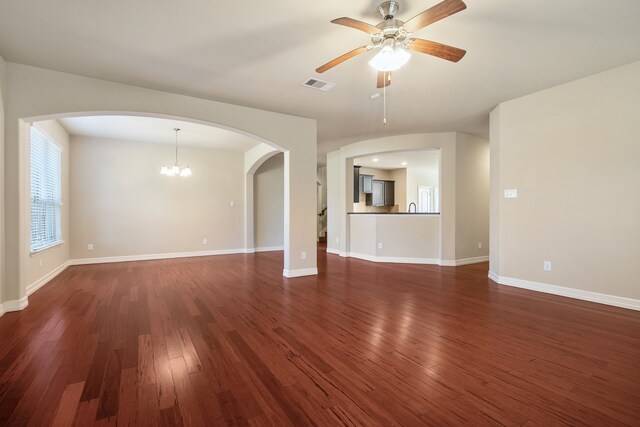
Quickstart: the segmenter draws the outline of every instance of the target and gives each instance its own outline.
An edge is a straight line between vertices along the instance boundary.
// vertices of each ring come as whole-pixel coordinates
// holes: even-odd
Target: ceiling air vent
[[[311,78],[304,82],[304,86],[326,92],[336,86],[336,84],[323,81]]]

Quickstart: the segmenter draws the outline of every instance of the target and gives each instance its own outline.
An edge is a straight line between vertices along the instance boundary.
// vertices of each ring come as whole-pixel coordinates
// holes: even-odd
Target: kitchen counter
[[[438,264],[440,257],[440,214],[412,213],[372,213],[368,212],[356,213],[348,216],[350,230],[349,241],[349,256],[377,262],[394,262],[432,264]]]

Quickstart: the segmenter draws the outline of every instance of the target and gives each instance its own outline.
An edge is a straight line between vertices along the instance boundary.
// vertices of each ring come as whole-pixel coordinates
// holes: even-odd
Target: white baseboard
[[[282,251],[284,250],[284,246],[274,246],[272,247],[256,247],[254,250],[254,252],[265,252],[278,251]]]
[[[69,260],[41,278],[26,287],[26,294],[22,299],[6,301],[4,303],[0,303],[0,316],[7,312],[18,311],[22,310],[28,306],[28,296],[29,296],[41,288],[65,270],[70,265]]]
[[[85,258],[73,259],[69,261],[69,265],[76,265],[95,264],[121,262],[155,260],[176,258],[195,257],[221,255],[234,254],[251,253],[246,249],[240,249],[213,250],[209,251],[183,252],[175,253],[153,254],[134,255],[92,258]]]
[[[28,296],[32,294],[38,290],[62,272],[70,265],[70,261],[67,261],[52,271],[48,274],[36,281],[26,287],[26,295]]]
[[[28,306],[28,300],[27,296],[26,296],[18,300],[11,300],[0,303],[0,316],[8,312],[18,311],[22,310]]]
[[[463,259],[451,260],[440,260],[440,266],[460,266],[478,263],[485,262],[489,261],[489,256],[478,256],[480,257],[467,258]]]
[[[489,260],[488,256],[455,260],[444,260],[433,258],[422,258],[400,257],[390,257],[378,256],[356,253],[351,252],[346,256],[361,259],[373,262],[396,263],[421,264],[429,265],[452,266],[461,266],[476,263],[485,262]]]
[[[340,251],[337,249],[335,249],[327,247],[326,250],[326,252],[331,254],[340,255]]]
[[[306,269],[289,270],[285,269],[283,271],[283,276],[288,278],[292,278],[306,276],[315,275],[319,274],[317,268],[308,268]]]
[[[489,272],[489,278],[500,285],[510,286],[535,291],[599,303],[628,309],[640,311],[640,300],[588,291],[543,283],[496,275],[494,272]]]
[[[347,255],[350,257],[361,259],[374,262],[393,263],[425,264],[434,265],[432,264],[438,265],[441,260],[429,258],[420,258],[398,257],[389,257],[375,256],[366,254],[354,253],[352,252]]]

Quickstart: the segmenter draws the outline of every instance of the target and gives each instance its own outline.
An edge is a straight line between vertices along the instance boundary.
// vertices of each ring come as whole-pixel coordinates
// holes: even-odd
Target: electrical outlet
[[[307,255],[306,251],[302,251],[300,256],[301,258],[301,260],[306,260],[307,256]]]
[[[336,244],[339,244],[340,242],[340,240],[337,236],[335,239]]]
[[[89,251],[93,251],[94,247],[93,248],[93,244],[88,244],[87,246],[87,250]]]
[[[208,244],[208,240],[207,238],[203,238],[202,243],[203,245],[207,245]]]
[[[229,203],[230,207],[234,207],[235,205],[235,201],[230,201]]]
[[[378,244],[378,249],[383,249],[383,244],[384,243],[380,242]]]
[[[480,242],[478,242],[478,249],[482,249],[482,243]]]
[[[43,266],[43,261],[41,257],[39,260],[39,267],[42,268]]]
[[[544,271],[551,271],[552,269],[552,265],[551,261],[544,261],[543,265]]]

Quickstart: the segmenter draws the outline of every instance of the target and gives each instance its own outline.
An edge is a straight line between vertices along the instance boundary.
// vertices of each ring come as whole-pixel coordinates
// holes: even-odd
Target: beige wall
[[[407,203],[407,168],[397,169],[391,170],[391,177],[390,179],[394,181],[395,203],[398,207],[398,212],[406,212],[408,204]]]
[[[440,237],[439,232],[440,217],[436,215],[397,215],[353,214],[349,216],[350,230],[350,256],[374,261],[389,262],[403,262],[436,264],[440,261],[439,250]]]
[[[340,231],[343,214],[346,217],[346,209],[344,213],[340,210],[341,202],[341,196],[340,187],[344,184],[341,177],[344,173],[341,167],[341,161],[340,150],[327,153],[327,164],[326,168],[327,172],[327,245],[327,251],[331,253],[340,253]]]
[[[469,258],[458,258],[459,255],[466,255],[465,251],[458,252],[456,246],[462,244],[470,246],[477,245],[476,236],[472,233],[463,233],[460,238],[456,237],[458,224],[456,219],[458,208],[457,203],[461,201],[455,196],[458,190],[457,181],[466,182],[469,172],[459,169],[456,158],[458,146],[464,146],[469,137],[459,133],[439,133],[437,134],[416,134],[395,136],[363,141],[348,145],[327,155],[328,182],[328,196],[329,210],[338,211],[330,216],[329,235],[334,237],[329,239],[328,250],[345,255],[350,252],[350,239],[349,224],[346,213],[353,204],[353,186],[352,159],[368,155],[399,151],[440,150],[440,163],[439,182],[441,198],[440,205],[439,255],[443,265],[454,265],[457,261]],[[489,180],[485,173],[478,175],[477,179]],[[487,212],[480,214],[487,218]],[[484,209],[489,209],[487,203]],[[466,164],[461,160],[461,165]]]
[[[318,167],[317,174],[317,180],[318,184],[317,191],[317,210],[319,215],[327,205],[327,170],[326,166]],[[327,218],[327,214],[325,210],[324,215],[318,217],[318,229],[317,229],[319,237],[326,237]]]
[[[360,174],[368,175],[372,175],[374,180],[392,180],[392,175],[390,170],[382,169],[372,168],[360,167]]]
[[[65,264],[69,259],[70,237],[70,204],[69,181],[69,136],[62,126],[55,120],[35,122],[34,126],[54,141],[61,149],[61,173],[62,183],[61,192],[63,205],[61,211],[62,244],[23,258],[25,275],[24,273],[23,278],[27,292],[31,292],[30,286],[37,285],[39,280],[45,277]],[[21,224],[23,240],[26,246],[23,250],[27,253],[30,251],[30,221],[26,221]],[[30,190],[30,156],[23,158],[27,185]],[[27,207],[30,213],[30,191],[27,191],[20,195],[23,199],[23,205]],[[31,144],[27,143],[25,148],[29,153]]]
[[[268,249],[282,249],[283,245],[284,185],[284,155],[280,153],[275,155],[264,162],[254,173],[254,219],[255,247],[257,251]]]
[[[4,192],[5,182],[4,177],[5,173],[4,162],[4,155],[5,147],[4,138],[5,132],[4,119],[5,115],[4,106],[5,81],[6,69],[6,64],[3,58],[0,55],[0,316],[4,311],[2,304],[5,300],[4,296],[5,272],[4,264],[5,252],[4,247],[5,243],[4,212],[5,208],[4,203]]]
[[[111,112],[179,118],[215,125],[242,132],[277,147],[285,152],[285,246],[283,275],[292,276],[316,273],[316,170],[317,160],[315,120],[308,119],[121,84],[7,62],[5,85],[3,89],[5,122],[4,161],[4,195],[3,272],[2,297],[4,301],[21,301],[26,295],[24,273],[21,269],[21,259],[24,255],[19,225],[26,220],[20,196],[25,190],[21,181],[23,170],[21,159],[25,154],[21,143],[20,122],[47,119],[60,115],[81,115],[85,113],[107,113]],[[306,260],[301,257],[302,251],[307,253]]]
[[[458,134],[456,152],[456,259],[468,259],[480,257],[486,258],[489,254],[489,140],[462,133]]]
[[[492,243],[491,273],[508,284],[516,279],[523,282],[554,285],[577,290],[635,299],[636,308],[640,309],[640,194],[640,61],[631,64],[546,90],[501,104],[491,115]],[[518,198],[505,199],[503,193],[505,189],[518,189]],[[543,271],[544,260],[552,261],[552,271]]]
[[[173,148],[169,145],[78,137],[71,137],[71,221],[73,225],[71,237],[71,258],[76,259],[208,251],[243,250],[243,153],[182,146],[180,150],[181,161],[189,164],[193,172],[191,178],[167,177],[159,173],[159,167],[172,160]],[[94,251],[87,250],[87,244],[93,244]]]

